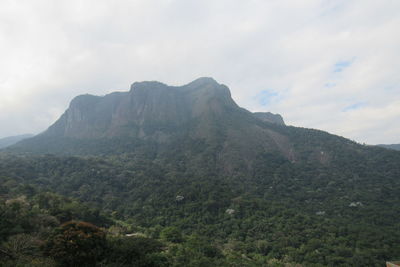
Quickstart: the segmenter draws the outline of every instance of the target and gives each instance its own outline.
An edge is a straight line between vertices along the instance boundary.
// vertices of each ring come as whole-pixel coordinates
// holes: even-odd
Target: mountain
[[[0,139],[0,149],[3,148],[8,147],[14,144],[15,144],[20,141],[34,136],[35,135],[29,134],[23,134],[25,135],[20,135],[7,137],[3,138]]]
[[[286,126],[281,116],[266,112],[250,112],[238,106],[231,97],[229,88],[211,78],[200,78],[184,86],[169,86],[159,82],[134,82],[128,92],[116,92],[103,96],[83,95],[75,97],[63,115],[43,133],[22,141],[7,150],[13,152],[25,152],[39,154],[80,155],[112,155],[129,154],[156,160],[166,165],[173,164],[178,157],[187,169],[191,166],[199,166],[217,175],[251,176],[263,169],[262,164],[268,158],[285,162],[318,164],[324,166],[347,166],[363,160],[373,154],[372,149],[341,137],[317,130]]]
[[[72,100],[70,106],[57,122],[48,129],[42,136],[50,136],[77,138],[99,138],[130,137],[152,139],[162,139],[161,135],[166,138],[180,128],[194,120],[205,117],[211,114],[216,115],[228,112],[232,109],[237,108],[230,96],[230,92],[226,86],[220,85],[210,78],[201,78],[189,84],[179,87],[173,87],[157,82],[146,82],[134,83],[129,92],[121,93],[114,93],[101,97],[86,95],[79,96]]]
[[[283,124],[281,117],[270,113],[255,113],[253,118],[251,113],[238,107],[231,97],[229,89],[225,86],[218,83],[211,78],[200,78],[188,84],[178,87],[168,86],[158,82],[137,82],[132,85],[129,92],[112,93],[103,97],[88,95],[81,95],[72,100],[68,109],[48,130],[34,139],[49,138],[94,139],[127,138],[156,141],[161,143],[169,141],[179,134],[179,138],[184,134],[192,138],[201,138],[208,139],[213,138],[218,128],[228,128],[238,131],[247,131],[242,128],[253,127],[256,123],[254,117],[259,118],[263,121]],[[241,124],[233,126],[236,121]]]
[[[186,154],[201,143],[213,150],[218,159],[218,164],[222,169],[231,171],[235,168],[234,164],[245,165],[248,169],[260,153],[269,152],[275,152],[290,160],[296,160],[293,144],[285,131],[283,121],[280,115],[274,115],[270,113],[252,113],[239,107],[233,100],[227,87],[210,78],[200,78],[186,85],[177,87],[167,85],[157,82],[141,82],[133,84],[129,92],[122,92],[112,93],[103,97],[88,95],[82,95],[73,99],[65,113],[51,126],[45,132],[22,142],[12,148],[16,151],[43,153],[84,154],[96,154],[127,153],[142,150],[156,149],[155,153],[163,158],[172,151],[180,151]],[[198,158],[199,151],[193,151],[191,158]]]
[[[378,146],[389,149],[396,150],[400,150],[400,144],[379,144]]]
[[[281,115],[279,114],[275,114],[268,112],[254,112],[253,115],[258,118],[266,122],[279,124],[280,125],[285,125],[284,121]]]
[[[85,95],[74,98],[65,113],[43,133],[15,144],[0,154],[0,197],[6,199],[0,209],[7,210],[7,196],[29,196],[50,210],[60,210],[58,202],[49,192],[74,198],[111,216],[113,220],[155,238],[164,238],[166,230],[174,242],[166,252],[171,258],[172,266],[293,266],[297,263],[307,266],[381,266],[386,260],[400,256],[400,236],[398,218],[400,211],[400,152],[379,147],[361,145],[345,138],[314,129],[286,126],[280,116],[267,113],[253,113],[239,107],[233,100],[227,87],[210,78],[201,78],[183,86],[170,86],[157,82],[134,83],[129,92],[113,93],[102,97]],[[57,214],[70,218],[69,204]],[[14,206],[9,206],[9,217],[14,219]],[[16,231],[11,223],[6,223],[11,234]],[[19,207],[22,215],[28,214],[23,205]],[[198,237],[203,238],[200,247]]]
[[[186,155],[189,161],[201,161],[205,157],[214,158],[219,171],[234,172],[238,169],[252,171],[256,160],[266,153],[272,153],[292,162],[314,160],[327,165],[336,158],[335,151],[342,149],[350,150],[356,153],[361,149],[359,145],[346,139],[319,131],[285,126],[281,116],[268,113],[252,113],[238,106],[231,97],[229,89],[211,78],[200,78],[184,86],[170,86],[157,82],[138,82],[133,84],[129,92],[117,92],[104,96],[82,95],[73,99],[65,113],[43,133],[19,143],[10,149],[14,151],[40,153],[48,153],[78,155],[100,155],[124,153],[138,153],[138,151],[146,151],[163,160],[169,158],[171,153]]]

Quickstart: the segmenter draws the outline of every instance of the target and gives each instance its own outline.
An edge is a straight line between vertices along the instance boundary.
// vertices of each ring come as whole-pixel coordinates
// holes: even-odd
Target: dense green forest
[[[57,156],[51,155],[1,154],[0,171],[2,264],[6,266],[20,265],[71,266],[78,264],[110,266],[382,266],[386,260],[396,258],[400,253],[399,193],[400,187],[400,153],[383,149],[353,145],[357,148],[326,164],[309,160],[293,162],[273,154],[263,153],[255,162],[251,173],[246,169],[236,171],[236,176],[226,175],[216,170],[212,160],[186,161],[178,157],[164,157],[162,161],[149,149],[147,153],[119,154],[108,156]],[[79,241],[78,251],[91,251],[80,255],[61,245],[72,235],[63,233],[72,227],[76,231],[98,232],[98,239]],[[201,149],[201,158],[208,159],[210,151]],[[339,148],[332,143],[331,155]],[[84,249],[93,246],[97,249]]]

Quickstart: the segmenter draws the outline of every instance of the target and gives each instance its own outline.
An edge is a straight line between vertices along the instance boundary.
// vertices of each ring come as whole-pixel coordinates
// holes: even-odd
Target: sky
[[[0,5],[0,137],[43,131],[63,113],[74,96],[87,93],[101,95],[116,91],[127,91],[134,81],[155,80],[171,85],[183,85],[199,77],[212,77],[230,88],[234,100],[241,106],[251,111],[268,111],[281,114],[288,125],[319,129],[366,144],[400,143],[400,0],[394,0],[155,0],[81,0],[1,0]]]

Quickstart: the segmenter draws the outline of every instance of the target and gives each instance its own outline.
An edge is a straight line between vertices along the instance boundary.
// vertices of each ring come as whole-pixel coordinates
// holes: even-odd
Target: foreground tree
[[[86,222],[80,222],[73,221],[62,224],[61,226],[56,232],[54,236],[50,239],[46,246],[46,250],[47,254],[56,260],[60,264],[63,266],[95,266],[97,262],[101,261],[104,255],[107,243],[106,242],[106,235],[101,229],[94,225]]]

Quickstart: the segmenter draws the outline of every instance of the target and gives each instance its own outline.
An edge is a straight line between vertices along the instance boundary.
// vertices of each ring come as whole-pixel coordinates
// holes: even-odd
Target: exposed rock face
[[[232,99],[229,90],[226,86],[219,84],[211,78],[200,78],[184,86],[174,87],[157,82],[137,82],[132,85],[130,92],[113,93],[102,97],[90,95],[81,95],[72,100],[68,109],[55,124],[50,127],[44,134],[48,136],[58,136],[78,138],[96,138],[128,136],[133,137],[147,137],[157,131],[170,132],[182,125],[207,113],[213,112],[219,113],[228,108],[238,108]]]
[[[171,160],[189,165],[198,166],[206,165],[215,171],[227,174],[236,174],[245,171],[250,174],[256,165],[261,166],[266,161],[272,164],[282,159],[294,163],[302,161],[310,161],[328,165],[335,159],[334,153],[343,149],[354,151],[360,150],[359,146],[349,140],[316,130],[285,126],[281,116],[270,113],[252,113],[238,106],[231,97],[229,89],[211,78],[201,78],[183,86],[170,86],[157,82],[144,82],[134,83],[129,92],[115,92],[102,97],[90,95],[82,95],[73,99],[65,113],[44,133],[19,143],[8,149],[21,152],[83,155],[94,154],[108,155],[118,153],[143,153],[152,158],[162,161]]]
[[[68,109],[48,130],[41,134],[17,145],[19,151],[47,153],[90,154],[99,147],[105,148],[103,153],[125,152],[130,149],[136,149],[135,144],[150,145],[158,154],[176,150],[184,154],[192,153],[190,157],[195,158],[194,154],[203,155],[209,153],[217,163],[218,168],[229,173],[238,168],[246,169],[251,167],[257,157],[266,152],[283,156],[292,161],[296,156],[290,140],[281,129],[274,129],[274,125],[270,123],[264,123],[266,117],[272,118],[279,124],[283,124],[282,118],[278,115],[263,115],[261,120],[248,111],[239,107],[232,99],[229,89],[211,78],[200,78],[184,86],[170,86],[157,82],[137,82],[132,85],[129,92],[120,92],[112,93],[102,97],[90,95],[81,95],[72,100]],[[128,143],[133,144],[132,148],[128,148]]]
[[[261,120],[266,122],[273,123],[281,125],[285,125],[284,121],[281,115],[279,114],[275,114],[268,112],[254,112],[253,115]]]

